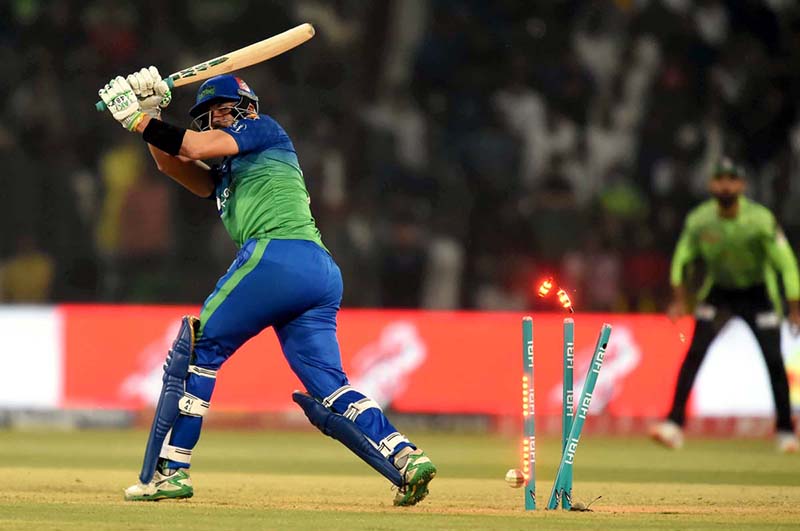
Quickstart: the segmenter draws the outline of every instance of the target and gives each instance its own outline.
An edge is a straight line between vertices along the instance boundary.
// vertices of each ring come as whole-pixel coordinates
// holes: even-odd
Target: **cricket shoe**
[[[422,450],[418,449],[414,450],[409,446],[400,450],[394,460],[395,465],[399,469],[404,481],[404,485],[400,487],[393,501],[395,506],[412,506],[423,500],[429,494],[428,485],[435,477],[437,470],[435,466]]]
[[[798,437],[792,432],[786,431],[781,431],[776,434],[776,446],[779,453],[797,453],[800,449],[800,441],[798,441]]]
[[[682,448],[684,443],[683,430],[679,425],[672,421],[667,420],[654,425],[649,432],[650,437],[657,442],[671,449],[678,449]]]
[[[178,469],[164,469],[163,473],[157,469],[152,481],[146,485],[139,483],[125,489],[124,496],[126,501],[158,501],[164,499],[176,499],[191,498],[193,495],[193,486],[187,470],[182,468]]]

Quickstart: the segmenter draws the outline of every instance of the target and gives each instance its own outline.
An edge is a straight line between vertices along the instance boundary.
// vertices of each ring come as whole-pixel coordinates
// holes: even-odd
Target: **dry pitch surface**
[[[482,530],[683,529],[800,529],[800,455],[778,455],[768,440],[689,440],[686,449],[676,453],[657,447],[647,440],[584,436],[576,457],[575,500],[586,502],[602,495],[587,513],[538,511],[526,514],[522,509],[522,491],[509,488],[502,479],[506,470],[517,463],[517,440],[495,436],[420,434],[414,436],[440,467],[428,499],[414,508],[393,508],[390,485],[333,441],[315,432],[285,433],[207,431],[202,437],[193,461],[194,499],[139,504],[122,501],[122,489],[135,481],[146,436],[144,431],[0,432],[0,530],[267,530]],[[556,468],[558,440],[546,439],[539,442],[538,489],[540,506],[545,504]]]

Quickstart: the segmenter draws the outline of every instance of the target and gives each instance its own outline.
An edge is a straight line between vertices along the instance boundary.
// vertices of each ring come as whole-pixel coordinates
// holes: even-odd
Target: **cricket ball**
[[[519,488],[524,484],[525,480],[523,473],[518,469],[509,469],[505,476],[505,480],[510,487],[515,488]]]

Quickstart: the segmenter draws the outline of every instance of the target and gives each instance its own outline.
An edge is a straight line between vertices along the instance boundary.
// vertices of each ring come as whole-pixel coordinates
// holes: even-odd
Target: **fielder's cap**
[[[745,178],[745,173],[744,168],[740,165],[736,164],[733,160],[728,157],[722,157],[716,164],[712,173],[712,179],[717,179],[726,176],[741,179]]]

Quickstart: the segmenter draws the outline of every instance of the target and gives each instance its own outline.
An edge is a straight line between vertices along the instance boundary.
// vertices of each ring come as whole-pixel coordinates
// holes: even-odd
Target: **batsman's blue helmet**
[[[243,107],[247,108],[247,103],[252,102],[257,108],[258,97],[241,78],[229,74],[225,74],[210,78],[203,83],[199,88],[197,93],[195,105],[190,109],[189,113],[192,118],[196,118],[207,111],[209,106],[213,103],[224,101],[241,101],[244,103]],[[249,99],[251,102],[242,101],[243,99]]]

